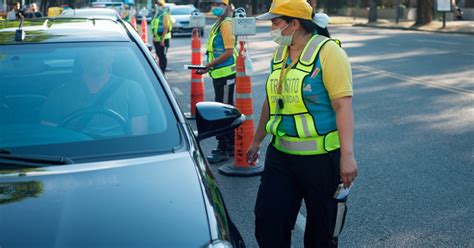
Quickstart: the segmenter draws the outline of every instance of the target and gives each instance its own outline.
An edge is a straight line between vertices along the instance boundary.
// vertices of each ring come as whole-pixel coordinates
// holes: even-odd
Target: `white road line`
[[[424,81],[411,77],[402,75],[387,71],[373,68],[366,66],[357,65],[353,65],[352,68],[368,72],[371,72],[378,75],[383,75],[387,77],[390,77],[406,81],[412,83],[433,87],[449,91],[457,93],[466,94],[464,95],[474,96],[474,91],[469,90],[447,85],[445,85],[431,81],[431,82]]]
[[[180,89],[176,87],[172,87],[172,89],[175,93],[177,95],[184,95],[184,94]]]
[[[460,44],[456,42],[442,41],[426,39],[415,39],[416,41],[421,42],[430,43],[434,43],[446,45],[460,45]]]
[[[302,230],[304,232],[306,224],[306,218],[300,213],[299,212],[297,218],[296,222],[296,226]]]

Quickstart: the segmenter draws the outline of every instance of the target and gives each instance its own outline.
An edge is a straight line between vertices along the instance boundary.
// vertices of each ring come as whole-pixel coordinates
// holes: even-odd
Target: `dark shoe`
[[[229,160],[229,154],[230,153],[219,150],[214,151],[214,149],[211,153],[211,155],[207,156],[208,161],[212,164],[221,162]]]

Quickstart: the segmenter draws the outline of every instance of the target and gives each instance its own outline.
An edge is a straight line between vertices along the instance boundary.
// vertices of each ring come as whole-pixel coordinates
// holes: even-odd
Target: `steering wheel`
[[[80,126],[77,131],[83,131],[87,125],[91,120],[93,116],[102,115],[108,117],[114,121],[119,124],[123,132],[127,135],[131,134],[131,131],[125,119],[122,115],[115,111],[107,108],[85,108],[87,109],[82,109],[74,112],[70,114],[61,120],[58,124],[59,127],[66,127],[74,120],[79,119],[79,124]],[[92,135],[88,134],[89,136],[104,137],[103,135],[97,134]]]

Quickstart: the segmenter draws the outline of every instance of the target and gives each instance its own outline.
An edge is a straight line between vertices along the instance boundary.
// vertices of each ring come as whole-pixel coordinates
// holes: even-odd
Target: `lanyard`
[[[286,77],[288,73],[294,65],[298,62],[299,58],[299,54],[297,57],[298,58],[293,61],[286,67],[287,60],[289,56],[289,50],[290,48],[288,46],[287,51],[285,57],[283,61],[279,79],[278,84],[277,92],[279,96],[278,103],[279,109],[283,109],[284,107],[284,101],[281,93],[282,91],[282,86],[285,81],[286,84]]]

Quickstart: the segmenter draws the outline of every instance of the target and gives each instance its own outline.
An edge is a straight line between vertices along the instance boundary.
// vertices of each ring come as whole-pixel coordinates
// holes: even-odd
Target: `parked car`
[[[190,5],[171,5],[169,6],[170,14],[173,25],[172,31],[172,35],[179,34],[185,34],[189,35],[193,33],[192,32],[193,28],[189,26],[190,22],[190,17],[192,12],[196,10],[196,8],[192,4]],[[204,28],[198,28],[200,33],[202,37],[204,33]]]
[[[120,20],[121,18],[119,14],[115,9],[101,8],[85,8],[83,9],[73,9],[65,10],[61,13],[60,17],[83,17],[88,18],[103,19]]]
[[[245,247],[242,238],[230,218],[215,179],[198,143],[203,139],[232,130],[243,122],[244,116],[232,106],[215,103],[199,103],[196,108],[197,134],[193,131],[180,110],[167,82],[144,43],[130,25],[121,20],[60,18],[47,18],[24,23],[24,36],[18,34],[19,21],[9,22],[0,27],[0,247]]]
[[[152,10],[149,10],[143,7],[144,8],[138,9],[136,13],[136,18],[139,25],[142,21],[143,17],[145,17],[148,24],[149,23],[151,22],[153,18],[153,14]]]
[[[106,8],[115,9],[121,16],[125,9],[125,5],[124,2],[115,2],[111,1],[109,2],[101,1],[99,2],[92,2],[91,5],[94,8]]]

